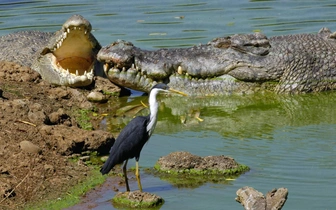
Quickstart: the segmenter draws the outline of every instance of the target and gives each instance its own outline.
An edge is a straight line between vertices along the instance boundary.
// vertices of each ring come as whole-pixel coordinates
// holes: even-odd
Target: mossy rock
[[[233,158],[226,156],[222,155],[218,156],[210,156],[202,157],[194,155],[188,152],[173,152],[166,156],[160,158],[155,165],[154,168],[156,171],[155,175],[159,176],[160,178],[168,181],[172,184],[178,187],[190,187],[192,188],[197,187],[207,182],[222,183],[226,183],[243,173],[250,170],[248,166],[237,163]]]
[[[146,192],[134,191],[130,192],[118,192],[112,200],[112,202],[115,207],[123,207],[140,208],[145,209],[143,208],[158,209],[164,202],[163,198],[154,194]]]

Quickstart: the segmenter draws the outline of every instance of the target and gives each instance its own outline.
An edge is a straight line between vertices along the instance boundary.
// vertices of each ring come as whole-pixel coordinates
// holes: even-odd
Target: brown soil
[[[89,131],[80,128],[76,114],[79,109],[93,109],[99,105],[89,102],[86,96],[91,92],[104,92],[120,92],[119,88],[102,78],[96,78],[95,85],[86,89],[53,86],[41,79],[39,75],[29,68],[20,66],[14,63],[0,62],[0,209],[21,209],[29,203],[48,199],[56,199],[69,188],[84,180],[90,173],[90,168],[83,162],[70,162],[68,157],[76,153],[80,154],[84,151],[97,151],[102,154],[106,154],[114,141],[113,136],[108,132],[97,130],[93,120],[93,130]]]

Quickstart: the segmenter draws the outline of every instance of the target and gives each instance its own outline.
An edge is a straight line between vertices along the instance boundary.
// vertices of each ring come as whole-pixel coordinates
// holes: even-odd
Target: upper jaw
[[[118,85],[132,89],[141,91],[145,92],[149,92],[153,85],[157,84],[158,82],[152,79],[145,74],[138,70],[132,64],[131,68],[127,69],[124,66],[121,70],[112,65],[106,62],[103,66],[105,74],[109,79],[112,82]]]

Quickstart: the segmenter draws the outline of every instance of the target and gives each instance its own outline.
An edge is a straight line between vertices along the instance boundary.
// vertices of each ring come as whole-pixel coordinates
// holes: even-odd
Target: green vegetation
[[[119,91],[115,92],[111,92],[104,90],[102,90],[103,94],[106,95],[114,96],[118,97],[120,93]]]
[[[91,118],[93,117],[94,110],[84,109],[78,109],[75,114],[77,122],[82,129],[87,130],[93,130],[93,126],[91,122]]]
[[[56,200],[48,200],[41,203],[35,204],[24,209],[29,210],[43,209],[54,210],[63,209],[74,205],[78,203],[79,203],[81,196],[82,196],[89,190],[93,188],[98,185],[102,184],[105,181],[106,177],[101,175],[98,169],[95,169],[91,171],[92,172],[88,175],[87,179],[80,184],[74,187],[71,187],[67,193],[62,197],[61,197]]]

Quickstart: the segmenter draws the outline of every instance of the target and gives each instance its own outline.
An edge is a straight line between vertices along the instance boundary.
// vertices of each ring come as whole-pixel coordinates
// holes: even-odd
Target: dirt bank
[[[88,101],[87,96],[90,92],[103,93],[117,93],[121,90],[105,79],[97,79],[94,86],[86,89],[59,87],[49,84],[41,79],[39,75],[29,68],[20,66],[14,63],[0,62],[0,209],[21,209],[29,203],[47,199],[57,199],[61,193],[85,179],[90,174],[90,168],[83,162],[69,161],[69,157],[75,153],[79,154],[85,151],[97,151],[106,154],[115,140],[110,133],[95,129],[96,127],[93,121],[93,130],[88,131],[81,128],[78,110],[82,109],[89,110],[97,109],[96,104]],[[110,95],[103,97],[115,97]]]

